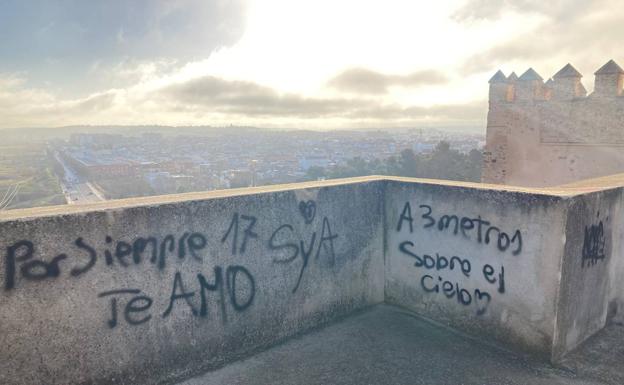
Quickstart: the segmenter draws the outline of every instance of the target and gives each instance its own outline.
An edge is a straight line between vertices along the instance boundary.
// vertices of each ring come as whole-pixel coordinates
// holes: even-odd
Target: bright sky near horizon
[[[546,79],[570,61],[583,75],[587,90],[593,89],[593,72],[611,58],[624,64],[624,9],[619,0],[459,0],[433,1],[409,0],[93,0],[0,0],[0,128],[85,124],[242,125],[315,129],[446,125],[484,127],[487,109],[487,82],[496,69],[522,74],[530,65]]]

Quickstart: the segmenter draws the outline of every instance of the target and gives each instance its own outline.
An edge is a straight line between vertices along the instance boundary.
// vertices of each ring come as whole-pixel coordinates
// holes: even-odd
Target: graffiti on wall
[[[605,225],[603,221],[600,217],[600,212],[598,212],[596,216],[596,220],[595,222],[584,227],[584,235],[582,249],[581,267],[590,267],[596,265],[599,261],[603,261],[606,257],[605,248],[606,244],[605,231]],[[609,222],[609,217],[605,218],[605,222]]]
[[[398,249],[401,254],[410,258],[420,273],[419,285],[421,290],[428,295],[439,295],[460,305],[474,307],[477,315],[482,315],[486,313],[493,295],[504,295],[506,290],[505,267],[501,259],[478,265],[468,256],[448,255],[441,251],[426,251],[412,240],[404,240],[398,244]],[[483,245],[493,251],[514,257],[522,254],[523,240],[522,232],[518,229],[507,231],[480,216],[474,217],[446,213],[439,215],[431,205],[422,204],[414,211],[410,202],[406,202],[401,210],[395,231],[401,233],[413,234],[418,231],[435,231],[444,236],[457,237],[465,241]],[[477,288],[469,289],[466,287],[474,287],[476,282]]]
[[[304,236],[298,239],[295,233],[293,225],[288,223],[282,224],[273,231],[269,239],[268,244],[269,249],[273,251],[286,251],[287,255],[282,258],[276,256],[273,260],[273,263],[290,265],[299,260],[300,265],[298,275],[294,286],[292,290],[293,293],[297,292],[302,280],[304,274],[309,265],[311,256],[314,255],[313,261],[319,261],[319,258],[326,258],[327,265],[331,267],[335,265],[336,256],[335,251],[334,242],[338,235],[332,231],[329,219],[327,217],[323,217],[320,231],[313,229],[308,237]],[[316,212],[316,203],[310,200],[306,202],[302,201],[299,205],[300,212],[306,225],[312,224],[314,220]]]
[[[203,274],[199,273],[195,284],[195,290],[188,290],[185,286],[180,272],[175,272],[171,292],[166,309],[159,314],[163,318],[169,317],[176,305],[186,306],[194,317],[208,317],[208,294],[216,293],[220,306],[220,316],[225,324],[227,320],[228,304],[235,312],[243,312],[252,305],[255,295],[255,281],[253,275],[243,266],[234,265],[228,266],[225,270],[220,266],[215,265],[212,280],[207,279]],[[138,289],[117,289],[99,293],[97,298],[110,298],[110,317],[107,322],[109,328],[115,328],[118,324],[118,320],[122,318],[119,313],[123,314],[123,318],[127,324],[133,326],[147,322],[153,317],[149,311],[153,303],[153,298]],[[247,291],[242,297],[236,286],[247,285]],[[200,307],[196,307],[190,299],[197,295],[200,299]],[[124,305],[119,304],[122,300],[126,301]]]
[[[315,200],[299,201],[294,218],[299,218],[299,223],[294,221],[274,227],[262,226],[262,221],[251,213],[234,212],[222,232],[211,236],[200,231],[190,231],[160,235],[143,235],[130,239],[115,239],[109,235],[99,242],[79,237],[63,252],[47,259],[34,241],[23,239],[8,246],[4,258],[4,293],[11,293],[28,282],[53,281],[61,279],[76,279],[91,274],[97,266],[118,272],[135,267],[151,268],[162,272],[174,271],[169,279],[170,292],[166,298],[159,298],[140,287],[114,287],[96,294],[98,301],[106,310],[105,323],[111,330],[121,325],[138,326],[158,318],[166,319],[177,311],[185,311],[193,317],[205,318],[210,315],[211,304],[217,307],[218,314],[212,314],[226,323],[230,312],[244,312],[252,307],[257,296],[258,280],[243,259],[250,249],[255,248],[255,252],[268,253],[271,257],[265,260],[268,264],[285,266],[284,273],[291,277],[292,287],[288,289],[293,295],[298,291],[310,265],[316,261],[324,260],[323,266],[334,267],[337,256],[335,243],[339,236],[332,227],[330,219],[326,216],[316,221],[317,206]],[[212,266],[210,273],[198,270],[192,278],[185,277],[177,268],[167,270],[175,263],[209,263],[210,256],[224,251],[239,261],[229,264]],[[157,303],[165,304],[157,309]]]

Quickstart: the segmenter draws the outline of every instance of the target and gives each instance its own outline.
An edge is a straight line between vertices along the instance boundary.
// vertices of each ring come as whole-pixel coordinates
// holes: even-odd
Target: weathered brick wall
[[[537,81],[534,73],[528,80],[510,80],[497,77],[491,87],[495,92],[490,92],[490,104],[484,162],[482,178],[483,182],[537,187],[552,186],[584,179],[624,172],[624,99],[621,95],[621,79],[624,74],[602,76],[597,73],[597,83],[616,82],[611,86],[585,97],[579,74],[574,78],[556,78],[544,84],[540,77]],[[503,85],[507,86],[503,92]]]

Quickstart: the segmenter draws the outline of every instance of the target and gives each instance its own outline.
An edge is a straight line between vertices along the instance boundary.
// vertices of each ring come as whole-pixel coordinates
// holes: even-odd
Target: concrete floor
[[[624,384],[624,327],[616,326],[605,331],[606,336],[598,336],[569,357],[559,369],[545,363],[482,343],[445,328],[433,325],[404,310],[386,305],[379,305],[369,310],[354,315],[340,322],[293,339],[242,361],[235,362],[215,371],[187,380],[179,385],[242,384],[307,384],[479,384],[523,384],[568,384],[573,385]]]
[[[575,373],[582,373],[583,375],[601,380],[606,384],[616,384],[620,385],[624,384],[624,325],[620,323],[608,326],[587,341],[577,350],[566,356],[561,365],[566,369]]]

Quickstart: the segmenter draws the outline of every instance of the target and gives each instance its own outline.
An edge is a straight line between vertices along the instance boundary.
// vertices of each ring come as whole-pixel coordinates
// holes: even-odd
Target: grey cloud
[[[333,78],[328,82],[328,85],[338,90],[348,92],[370,94],[381,94],[386,93],[391,86],[414,87],[444,83],[448,81],[445,75],[437,71],[431,70],[426,70],[403,75],[384,74],[363,68],[352,68],[344,71]]]
[[[71,0],[56,1],[44,0],[0,0],[0,32],[2,39],[0,46],[0,72],[25,71],[29,73],[29,83],[34,87],[62,89],[65,94],[84,95],[109,87],[108,80],[93,76],[88,70],[95,66],[112,69],[119,63],[127,61],[148,62],[174,58],[183,63],[206,58],[216,49],[234,44],[242,37],[245,28],[247,0],[115,0],[99,1]]]
[[[387,120],[415,120],[427,118],[470,121],[484,119],[487,110],[485,102],[480,102],[461,105],[443,105],[428,107],[413,106],[405,107],[393,104],[383,104],[376,100],[364,98],[308,98],[294,94],[281,94],[270,88],[246,81],[230,81],[210,76],[200,78],[169,86],[158,91],[157,98],[163,99],[166,105],[172,110],[189,112],[201,110],[239,115],[275,118],[341,118],[355,120],[369,119],[382,121]]]
[[[126,90],[111,90],[91,95],[81,99],[65,100],[41,90],[24,88],[10,77],[3,84],[10,84],[6,89],[0,88],[0,116],[4,117],[0,127],[47,125],[52,121],[64,124],[76,124],[88,122],[95,124],[106,124],[111,122],[144,121],[157,115],[166,116],[171,120],[195,120],[205,122],[214,114],[219,114],[232,121],[249,118],[256,122],[291,121],[295,122],[299,119],[317,119],[321,122],[336,120],[349,125],[374,124],[380,127],[416,123],[421,120],[445,122],[483,122],[488,107],[484,101],[460,105],[408,106],[381,102],[379,98],[369,97],[307,97],[292,93],[281,93],[271,88],[247,81],[233,81],[211,76],[207,76],[169,85],[146,94],[141,93],[132,95]]]
[[[509,62],[515,60],[540,60],[553,55],[550,46],[544,42],[541,44],[534,44],[524,37],[515,39],[500,45],[498,45],[470,57],[462,64],[462,71],[466,73],[491,72],[500,64]]]
[[[380,120],[418,120],[428,118],[432,118],[440,120],[467,121],[483,121],[487,113],[487,104],[484,100],[463,104],[437,105],[428,107],[416,106],[403,107],[395,105],[381,105],[357,111],[357,115],[352,115],[353,118],[366,118]]]
[[[84,98],[69,100],[63,100],[43,90],[24,88],[17,83],[4,89],[0,88],[0,114],[3,118],[0,127],[12,127],[42,125],[48,125],[52,122],[59,122],[75,124],[95,116],[109,114],[113,112],[115,105],[115,100],[118,91],[112,90],[91,95]],[[0,76],[0,85],[3,80]]]
[[[163,97],[178,108],[186,106],[193,108],[199,107],[203,108],[208,107],[215,111],[223,113],[234,113],[250,115],[305,117],[331,116],[345,109],[353,108],[353,102],[347,99],[306,98],[295,94],[281,94],[270,88],[252,82],[242,81],[230,81],[211,76],[206,76],[185,82],[168,86],[159,91],[159,96]]]
[[[601,12],[601,10],[595,10],[569,20],[553,20],[543,23],[534,30],[474,55],[463,63],[462,70],[466,73],[491,72],[501,64],[516,61],[541,62],[547,59],[561,58],[561,66],[567,62],[574,62],[577,67],[590,70],[594,70],[609,59],[613,58],[617,60],[624,49],[624,42],[615,31],[623,31],[621,16],[617,13]],[[599,52],[600,56],[588,55],[588,48],[593,52]]]
[[[67,106],[65,112],[76,113],[88,113],[99,112],[110,108],[113,106],[115,98],[115,92],[105,92],[102,93],[91,95],[83,99],[75,101],[69,102]]]
[[[477,20],[495,20],[499,18],[505,10],[510,10],[522,13],[535,13],[544,15],[554,19],[563,20],[573,18],[587,11],[587,7],[593,7],[598,6],[602,3],[608,2],[608,0],[552,0],[548,1],[540,0],[468,0],[464,5],[455,12],[451,17],[457,21],[462,22]]]

